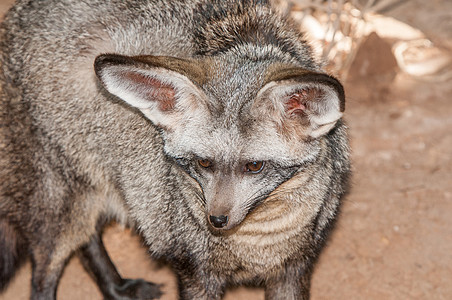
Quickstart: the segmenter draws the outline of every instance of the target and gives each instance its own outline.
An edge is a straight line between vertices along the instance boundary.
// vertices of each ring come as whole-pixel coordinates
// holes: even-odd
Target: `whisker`
[[[196,190],[195,192],[196,198],[203,206],[206,206],[206,200],[203,192],[201,191]]]
[[[270,192],[261,195],[257,195],[260,191],[255,192],[252,196],[248,198],[248,200],[243,203],[242,207],[244,210],[251,211],[256,207],[265,199],[269,197],[273,200],[277,200],[280,196],[289,193],[291,193],[298,188],[294,187],[279,187],[279,188]],[[311,204],[303,197],[295,197],[294,201],[298,202],[303,203],[310,206]]]
[[[254,196],[256,197],[251,197],[246,201],[243,204],[242,209],[249,212],[253,210],[267,197],[269,193],[265,193],[265,194]],[[255,195],[256,193],[252,194]]]

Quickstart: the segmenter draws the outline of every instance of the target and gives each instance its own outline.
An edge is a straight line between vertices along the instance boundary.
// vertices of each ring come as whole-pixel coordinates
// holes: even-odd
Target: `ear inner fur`
[[[162,111],[169,111],[175,108],[175,88],[169,84],[164,83],[158,80],[141,74],[136,72],[128,71],[123,73],[123,77],[127,80],[129,80],[141,85],[143,85],[143,89],[144,95],[147,99],[154,100],[158,103],[159,109]],[[146,90],[145,87],[153,87]]]
[[[323,97],[324,93],[320,89],[314,88],[306,88],[292,94],[286,102],[286,111],[290,114],[301,114],[309,107],[309,103],[313,101],[317,101]]]
[[[295,137],[303,139],[306,137],[318,138],[330,131],[341,117],[344,110],[345,96],[342,86],[338,80],[329,75],[300,68],[281,65],[276,65],[270,68],[265,77],[266,84],[258,96],[264,99],[270,97],[277,113],[275,117],[277,129],[290,139]]]
[[[297,67],[292,67],[281,65],[276,65],[268,71],[264,81],[264,85],[273,81],[277,82],[287,80],[291,80],[299,82],[310,82],[324,84],[329,86],[333,88],[336,92],[340,101],[339,104],[340,112],[344,112],[345,108],[345,93],[342,85],[337,79],[332,76],[322,73],[315,72],[301,68]]]

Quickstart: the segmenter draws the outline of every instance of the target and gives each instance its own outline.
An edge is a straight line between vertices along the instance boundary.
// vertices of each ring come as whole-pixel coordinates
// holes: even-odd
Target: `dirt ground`
[[[347,100],[346,119],[350,127],[354,170],[352,190],[344,204],[342,213],[336,229],[315,270],[312,287],[312,299],[452,299],[452,79],[415,78],[398,70],[389,80],[380,82],[378,74],[366,73],[362,76],[350,76],[354,80],[346,82]],[[117,226],[107,229],[104,239],[106,246],[121,274],[126,277],[134,278],[138,277],[164,284],[164,300],[177,299],[175,278],[169,269],[158,265],[149,259],[137,236]],[[412,0],[390,11],[390,15],[421,30],[438,46],[452,55],[452,3],[448,0],[425,1]],[[82,268],[77,258],[73,258],[65,269],[58,291],[58,299],[102,299],[92,280]],[[20,270],[12,283],[0,299],[28,299],[30,289],[30,263]],[[228,292],[225,299],[265,299],[261,289],[240,288]],[[11,4],[11,0],[0,0],[1,13]],[[377,57],[370,58],[387,63],[387,57]],[[362,60],[366,60],[365,55],[358,58]]]

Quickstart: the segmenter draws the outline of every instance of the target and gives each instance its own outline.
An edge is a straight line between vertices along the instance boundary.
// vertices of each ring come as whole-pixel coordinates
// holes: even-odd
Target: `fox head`
[[[226,58],[183,59],[159,56],[141,56],[131,57],[112,54],[105,54],[96,58],[95,65],[96,74],[107,91],[140,110],[150,120],[163,131],[164,151],[194,179],[202,189],[206,218],[214,229],[225,230],[234,228],[278,186],[292,177],[305,164],[315,160],[322,137],[330,131],[341,117],[344,109],[344,91],[338,80],[326,74],[310,71],[294,65],[275,62],[243,61],[230,61]]]

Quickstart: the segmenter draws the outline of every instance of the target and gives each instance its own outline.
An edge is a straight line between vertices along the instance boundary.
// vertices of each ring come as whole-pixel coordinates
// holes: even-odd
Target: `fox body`
[[[6,16],[1,28],[0,47],[1,70],[0,155],[0,287],[4,287],[24,258],[32,257],[32,299],[54,299],[58,280],[68,258],[75,250],[107,299],[157,298],[161,295],[158,286],[141,280],[122,279],[108,257],[101,241],[102,227],[111,220],[131,224],[142,234],[152,256],[170,263],[178,277],[180,299],[220,299],[228,285],[255,284],[266,286],[266,299],[308,299],[312,268],[338,212],[350,169],[346,128],[342,120],[345,99],[341,83],[322,72],[302,34],[287,20],[273,11],[267,1],[141,1],[123,0],[101,1],[19,0]]]

